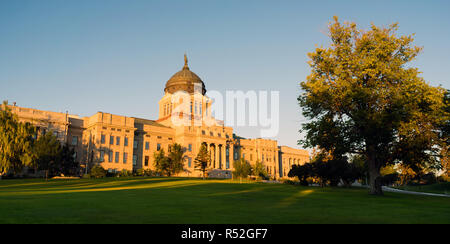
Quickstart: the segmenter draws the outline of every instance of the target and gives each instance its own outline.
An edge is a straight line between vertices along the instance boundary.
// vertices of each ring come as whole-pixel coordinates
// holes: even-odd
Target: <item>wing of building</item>
[[[167,82],[164,91],[164,95],[159,103],[159,119],[151,120],[99,112],[89,117],[80,117],[66,113],[60,113],[20,107],[15,105],[10,106],[13,112],[17,114],[21,121],[29,122],[36,126],[39,134],[51,131],[57,136],[62,143],[66,143],[75,149],[75,158],[85,167],[91,167],[97,163],[111,172],[124,170],[153,169],[153,156],[155,152],[163,149],[167,152],[170,144],[179,142],[185,149],[185,170],[179,176],[201,176],[201,172],[194,169],[194,160],[202,144],[206,145],[211,154],[210,177],[230,177],[233,169],[233,161],[243,158],[253,165],[258,161],[263,163],[272,178],[278,178],[287,177],[289,170],[293,164],[303,164],[309,160],[308,151],[278,145],[277,141],[265,139],[245,139],[233,134],[233,128],[224,126],[222,121],[218,121],[211,117],[211,100],[207,97],[205,85],[198,75],[189,70],[186,56],[185,64],[182,70],[173,75]],[[181,104],[185,104],[189,100],[185,110],[175,111]]]

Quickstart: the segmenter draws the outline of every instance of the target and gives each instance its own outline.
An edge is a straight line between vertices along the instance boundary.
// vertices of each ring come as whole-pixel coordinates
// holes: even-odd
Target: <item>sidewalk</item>
[[[397,189],[389,187],[384,186],[382,187],[383,191],[392,192],[407,194],[420,195],[429,196],[446,197],[450,197],[450,195],[442,194],[431,193],[419,192],[409,191]]]

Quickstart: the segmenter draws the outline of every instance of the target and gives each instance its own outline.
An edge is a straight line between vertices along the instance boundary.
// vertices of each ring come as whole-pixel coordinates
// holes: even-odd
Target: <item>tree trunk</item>
[[[368,157],[369,177],[369,185],[370,189],[369,193],[372,195],[383,195],[382,189],[382,185],[380,171],[380,167],[379,167],[377,162],[373,159],[374,158],[370,156]]]

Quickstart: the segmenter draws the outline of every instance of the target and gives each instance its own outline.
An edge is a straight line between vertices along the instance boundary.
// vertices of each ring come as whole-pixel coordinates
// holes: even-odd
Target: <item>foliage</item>
[[[19,122],[17,117],[7,105],[7,101],[4,101],[0,111],[0,177],[8,172],[19,173],[26,166],[31,166],[34,158],[32,149],[33,137],[35,133],[35,128],[28,123],[23,123]]]
[[[242,158],[240,160],[234,161],[233,165],[234,169],[233,173],[233,177],[243,179],[241,178],[246,178],[250,175],[252,174],[252,167],[249,162]]]
[[[95,165],[95,166],[91,168],[90,175],[90,177],[97,178],[105,178],[107,173],[107,172],[103,167],[99,165]]]
[[[254,165],[252,169],[252,173],[253,175],[262,179],[267,180],[269,177],[268,173],[262,162],[258,161],[257,161],[255,165]]]
[[[380,168],[389,164],[400,163],[412,167],[425,164],[432,165],[436,164],[436,147],[441,141],[437,132],[440,126],[450,115],[443,112],[444,89],[430,86],[419,75],[418,69],[410,67],[409,63],[416,58],[422,48],[412,46],[413,36],[396,37],[397,24],[393,24],[386,28],[380,28],[374,25],[367,31],[357,29],[356,24],[352,23],[341,24],[335,16],[335,21],[329,25],[329,33],[332,43],[330,48],[317,48],[313,53],[309,53],[311,73],[301,85],[305,92],[299,96],[298,100],[304,115],[310,122],[304,124],[303,129],[306,133],[306,139],[299,142],[309,147],[319,147],[331,152],[335,155],[356,154],[364,156],[367,163],[370,179],[370,194],[382,194]]]
[[[312,161],[303,165],[293,165],[292,168],[288,174],[289,177],[298,177],[300,184],[306,186],[310,184],[308,179],[312,178],[316,179],[320,184],[322,186],[328,185],[333,186],[337,186],[342,181],[344,185],[350,187],[352,183],[364,176],[364,168],[357,164],[349,163],[347,157],[338,157],[330,155],[322,151],[313,157]]]
[[[392,173],[388,174],[382,176],[382,184],[387,186],[391,185],[395,183],[399,180],[399,174],[395,172],[396,173]]]
[[[154,153],[154,164],[156,172],[162,175],[165,175],[169,177],[182,171],[183,170],[184,152],[180,144],[175,143],[169,146],[169,152],[167,157],[163,149]]]
[[[167,170],[167,175],[169,176],[177,174],[183,171],[184,163],[184,151],[181,145],[177,143],[175,143],[169,146],[168,160],[169,166]]]
[[[154,165],[156,172],[162,175],[167,175],[168,173],[169,165],[169,161],[165,154],[164,149],[162,149],[154,153]]]
[[[40,170],[44,170],[46,173],[46,178],[57,175],[60,171],[60,165],[62,153],[62,149],[61,145],[56,136],[54,136],[52,131],[49,131],[38,138],[34,144],[33,149],[35,158],[36,158],[35,162],[35,166]]]
[[[315,176],[312,164],[308,163],[307,163],[303,165],[293,165],[291,169],[288,174],[288,177],[298,177],[299,180],[301,185],[306,186],[308,186],[309,185],[308,178],[313,177]]]
[[[195,159],[195,169],[201,171],[203,176],[203,179],[205,179],[207,170],[211,159],[210,155],[205,144],[202,144],[200,148],[196,158]]]
[[[141,168],[139,169],[138,169],[136,173],[137,173],[138,176],[152,176],[154,175],[152,171],[153,170]]]
[[[118,174],[119,177],[129,177],[133,176],[132,172],[128,170],[124,169],[122,169]]]
[[[59,163],[58,172],[63,174],[67,176],[67,175],[71,175],[74,176],[79,174],[79,172],[80,166],[78,162],[77,163],[74,156],[76,151],[72,148],[66,143],[62,147],[60,154],[58,158]]]

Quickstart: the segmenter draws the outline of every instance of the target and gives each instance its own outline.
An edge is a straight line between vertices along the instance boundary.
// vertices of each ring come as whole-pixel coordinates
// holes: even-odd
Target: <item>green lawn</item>
[[[396,187],[396,188],[404,190],[419,192],[433,193],[442,194],[446,194],[450,195],[450,182],[446,182],[444,183],[438,183],[430,185],[426,185],[408,186],[402,186]]]
[[[241,184],[227,180],[210,180],[175,178],[135,178],[117,179],[112,178],[97,180],[54,180],[47,182],[40,180],[0,180],[0,223],[268,223],[439,223],[450,223],[450,198],[407,195],[388,193],[381,197],[367,195],[367,189],[352,189],[305,187],[279,184],[247,183]]]

